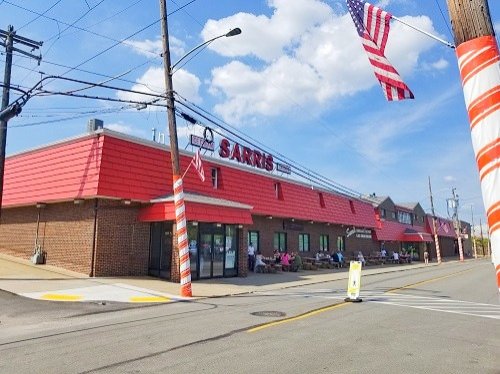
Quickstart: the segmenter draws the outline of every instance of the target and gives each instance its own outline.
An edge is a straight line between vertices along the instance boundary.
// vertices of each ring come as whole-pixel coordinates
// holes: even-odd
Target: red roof
[[[33,204],[37,202],[47,202],[99,197],[147,202],[158,197],[172,194],[172,175],[169,149],[165,146],[145,140],[135,139],[107,130],[91,134],[7,158],[5,172],[4,207]],[[218,168],[221,188],[213,189],[210,176],[202,184],[194,170],[188,171],[184,179],[184,191],[196,193],[250,205],[254,215],[266,215],[374,228],[375,224],[374,210],[371,204],[354,198],[314,189],[304,184],[252,169],[239,167],[235,164],[202,156],[205,174],[209,176],[211,167]],[[185,171],[193,155],[182,151],[180,156],[181,170]],[[278,199],[275,194],[275,182],[281,185],[282,199]],[[324,205],[320,203],[322,193]]]
[[[389,221],[383,220],[381,223],[382,227],[375,230],[375,236],[376,240],[381,241],[392,241],[413,242],[432,241],[430,235],[426,232],[424,227],[408,225],[393,221]]]

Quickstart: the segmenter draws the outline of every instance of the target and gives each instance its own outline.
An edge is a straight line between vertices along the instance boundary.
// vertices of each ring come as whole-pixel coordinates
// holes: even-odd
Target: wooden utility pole
[[[39,63],[42,56],[37,56],[23,50],[15,47],[15,44],[19,44],[31,48],[31,52],[41,47],[44,42],[37,42],[27,38],[17,35],[13,26],[9,25],[7,31],[0,30],[0,38],[4,39],[0,41],[0,46],[5,47],[5,60],[4,83],[1,106],[1,113],[5,115],[4,111],[8,109],[9,104],[10,86],[12,62],[13,52],[17,52],[28,57],[38,60]],[[1,217],[1,209],[3,193],[3,188],[6,146],[7,130],[7,124],[10,117],[18,114],[19,107],[13,114],[2,116],[0,116],[0,219]]]
[[[452,25],[465,102],[469,117],[472,142],[479,172],[482,193],[489,229],[492,256],[495,268],[498,291],[500,292],[500,148],[500,122],[497,118],[500,111],[500,98],[497,92],[500,85],[500,55],[492,24],[487,0],[447,0],[450,17]]]
[[[475,234],[474,219],[473,206],[471,203],[471,219],[472,223],[471,236],[473,248],[474,256],[475,259],[477,259],[477,252]]]
[[[487,0],[447,0],[450,17],[454,35],[454,41],[456,46],[458,46],[462,43],[478,37],[494,35],[494,31],[489,12]]]
[[[432,217],[434,236],[437,259],[438,264],[441,264],[441,258],[439,242],[438,234],[437,229],[436,219],[433,202],[433,197],[432,193],[430,176],[429,175],[428,179],[431,207],[432,213]]]

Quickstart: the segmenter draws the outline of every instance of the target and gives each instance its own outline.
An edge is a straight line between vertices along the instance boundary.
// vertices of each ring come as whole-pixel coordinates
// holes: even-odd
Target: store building
[[[46,263],[93,276],[151,275],[179,281],[170,153],[167,146],[104,129],[100,129],[84,135],[7,157],[0,231],[0,252],[29,259],[37,245],[45,252]],[[184,177],[184,188],[192,275],[193,279],[217,277],[246,276],[248,270],[246,249],[249,241],[266,256],[270,256],[274,249],[295,251],[304,256],[313,256],[319,251],[331,251],[338,248],[349,253],[359,249],[369,252],[378,249],[378,243],[373,238],[376,222],[373,208],[370,202],[325,190],[276,175],[272,157],[222,139],[218,152],[225,159],[202,156],[206,179],[203,183],[194,170],[189,170]],[[192,160],[193,153],[180,151],[181,169],[185,171]]]

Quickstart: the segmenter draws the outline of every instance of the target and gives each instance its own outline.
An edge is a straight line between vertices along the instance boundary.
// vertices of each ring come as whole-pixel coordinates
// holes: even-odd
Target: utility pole
[[[473,247],[474,254],[474,258],[477,259],[477,253],[475,237],[474,217],[473,210],[473,206],[471,203],[471,219],[472,223],[471,236]]]
[[[181,288],[180,292],[182,297],[192,297],[190,263],[185,212],[182,178],[180,170],[178,143],[174,105],[171,62],[169,46],[167,16],[166,0],[159,0],[160,8],[162,35],[164,75],[166,91],[166,96],[168,120],[168,125],[173,176],[173,187],[176,216],[176,233],[178,245],[179,263],[179,271]]]
[[[6,113],[9,102],[11,76],[12,60],[12,54],[14,51],[35,59],[40,62],[42,56],[36,56],[30,53],[14,47],[14,42],[31,48],[32,51],[42,46],[43,42],[38,42],[16,35],[13,25],[9,25],[7,31],[5,31],[0,29],[0,38],[4,38],[4,41],[0,41],[0,46],[5,47],[6,55],[4,77],[4,83],[1,109],[0,113]],[[1,210],[3,193],[4,175],[5,161],[6,145],[7,129],[8,119],[13,115],[17,115],[20,111],[20,107],[13,109],[13,114],[0,116],[0,224],[1,222]]]
[[[434,236],[437,259],[438,264],[441,264],[441,256],[440,251],[439,240],[437,230],[436,216],[435,214],[433,201],[433,197],[432,193],[430,176],[429,175],[428,179],[431,207],[432,213],[432,217]]]
[[[480,217],[480,231],[481,243],[483,256],[487,256],[487,253],[485,251],[484,244],[484,240],[482,226],[482,222]]]
[[[469,117],[472,142],[479,172],[482,193],[488,224],[490,228],[489,234],[498,290],[500,292],[500,169],[498,145],[500,141],[500,122],[496,119],[499,113],[500,97],[495,93],[500,81],[500,56],[489,11],[487,0],[447,0],[450,17],[453,29],[459,68],[462,81],[465,102]]]
[[[464,260],[462,244],[461,235],[460,224],[458,218],[458,205],[459,207],[458,197],[455,193],[456,188],[452,188],[452,199],[447,199],[448,203],[448,208],[450,208],[450,204],[453,210],[452,219],[453,219],[454,227],[457,238],[457,243],[459,251],[459,258],[462,263]]]

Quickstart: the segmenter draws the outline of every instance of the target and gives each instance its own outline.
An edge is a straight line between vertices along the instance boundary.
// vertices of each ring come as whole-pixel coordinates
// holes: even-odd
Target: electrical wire
[[[435,0],[435,2],[439,10],[445,25],[447,25],[446,26],[451,37],[451,39],[454,39],[454,35],[451,30],[448,24],[448,22],[445,17],[440,5],[439,4],[438,0]]]
[[[35,18],[28,22],[23,25],[16,30],[18,32],[25,27],[36,21],[47,13],[60,3],[63,0],[57,0],[53,5],[46,9],[43,13],[36,16]]]

